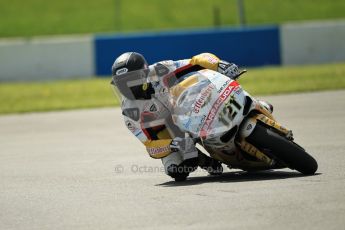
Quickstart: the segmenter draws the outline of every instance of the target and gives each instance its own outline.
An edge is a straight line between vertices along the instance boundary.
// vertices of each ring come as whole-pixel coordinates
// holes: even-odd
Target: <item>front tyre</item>
[[[262,125],[259,121],[251,135],[247,138],[248,142],[265,152],[265,151],[269,150],[269,153],[286,164],[289,168],[294,169],[306,175],[311,175],[315,173],[318,167],[316,160],[311,156],[303,149],[296,144]]]

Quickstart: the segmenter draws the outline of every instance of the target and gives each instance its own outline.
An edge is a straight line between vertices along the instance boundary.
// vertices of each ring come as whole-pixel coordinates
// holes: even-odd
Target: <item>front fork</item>
[[[293,135],[291,130],[289,130],[277,122],[269,111],[262,106],[261,104],[257,103],[255,107],[256,113],[248,117],[246,121],[244,122],[240,131],[240,140],[238,143],[241,150],[256,158],[261,161],[265,162],[267,165],[272,166],[275,164],[275,161],[250,143],[245,140],[253,131],[258,121],[263,123],[272,128],[276,130],[285,136],[290,140],[293,140]]]

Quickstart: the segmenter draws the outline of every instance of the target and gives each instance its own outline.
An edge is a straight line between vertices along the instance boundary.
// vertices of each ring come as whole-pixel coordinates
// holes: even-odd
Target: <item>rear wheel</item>
[[[307,175],[311,175],[315,173],[318,167],[316,160],[311,156],[302,148],[296,144],[282,136],[267,128],[259,122],[258,122],[253,132],[247,139],[249,142],[269,155],[271,155],[286,164],[289,168],[294,169],[302,173]]]

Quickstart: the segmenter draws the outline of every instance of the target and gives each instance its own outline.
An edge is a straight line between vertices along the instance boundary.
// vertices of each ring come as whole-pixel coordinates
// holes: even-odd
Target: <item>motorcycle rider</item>
[[[149,66],[146,60],[141,54],[134,52],[125,52],[116,59],[112,67],[112,74],[113,78],[112,83],[122,95],[122,112],[126,126],[146,147],[147,151],[152,158],[161,159],[166,173],[177,181],[185,180],[187,176],[199,166],[204,169],[207,169],[211,175],[221,174],[223,169],[220,163],[204,154],[196,148],[193,139],[184,135],[178,127],[174,125],[168,105],[169,103],[166,94],[166,89],[177,83],[175,78],[171,79],[169,73],[173,73],[177,76],[183,76],[186,69],[196,67],[201,67],[217,71],[227,76],[232,79],[236,79],[245,71],[240,71],[236,65],[219,59],[217,56],[209,53],[203,53],[195,56],[189,59],[174,61],[162,61]],[[148,80],[147,71],[150,68],[154,69],[160,79]]]

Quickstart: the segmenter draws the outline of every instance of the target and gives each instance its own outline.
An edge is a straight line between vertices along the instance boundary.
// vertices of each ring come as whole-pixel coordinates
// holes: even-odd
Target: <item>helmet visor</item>
[[[111,84],[113,84],[118,90],[122,95],[128,99],[133,100],[141,99],[143,96],[144,92],[146,89],[148,82],[147,83],[148,70],[144,69],[146,70],[140,70],[128,72],[120,75],[113,76],[113,78]]]

